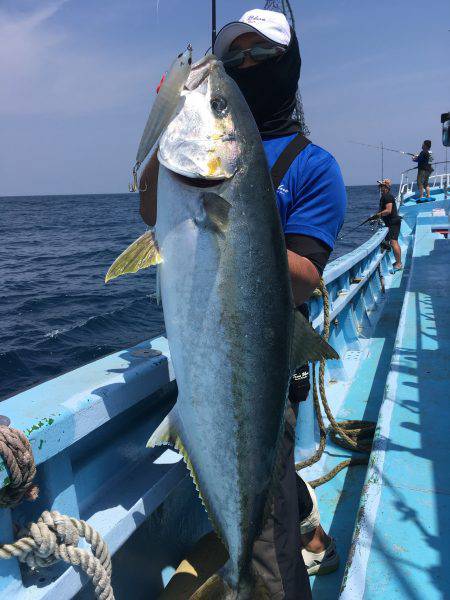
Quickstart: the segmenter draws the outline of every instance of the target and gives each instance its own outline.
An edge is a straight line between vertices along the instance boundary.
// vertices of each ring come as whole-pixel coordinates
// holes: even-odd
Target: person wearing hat
[[[293,117],[301,65],[298,39],[282,13],[256,9],[247,12],[238,20],[224,26],[217,35],[213,52],[223,63],[227,73],[236,82],[247,102],[259,129],[272,175],[281,222],[284,229],[294,300],[300,311],[308,318],[307,301],[318,284],[344,219],[346,206],[346,192],[339,166],[332,155],[303,136],[300,123]],[[305,365],[295,373],[291,382],[283,448],[283,466],[277,491],[274,496],[271,514],[254,546],[253,565],[269,590],[271,600],[306,600],[312,598],[307,575],[326,573],[338,569],[339,559],[334,540],[322,530],[316,497],[312,489],[296,474],[294,458],[296,421],[300,401],[306,400],[309,390],[309,366]],[[157,158],[152,156],[141,178],[141,216],[152,226],[156,220],[156,198]]]
[[[401,260],[401,249],[398,241],[401,225],[401,218],[398,213],[395,197],[391,193],[391,179],[377,180],[380,192],[380,199],[379,212],[372,216],[372,220],[380,218],[384,221],[385,226],[389,228],[386,239],[390,244],[394,253],[395,261],[393,268],[394,272],[403,268]]]

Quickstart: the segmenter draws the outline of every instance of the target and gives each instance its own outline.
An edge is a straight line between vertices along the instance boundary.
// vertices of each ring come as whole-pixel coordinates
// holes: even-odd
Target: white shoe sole
[[[324,565],[323,563],[315,565],[307,569],[308,574],[309,576],[318,575],[325,575],[331,573],[335,571],[339,568],[340,560],[338,554],[332,561],[327,561]]]

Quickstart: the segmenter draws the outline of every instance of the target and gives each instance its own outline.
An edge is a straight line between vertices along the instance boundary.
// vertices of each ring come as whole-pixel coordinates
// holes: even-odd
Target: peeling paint
[[[37,431],[43,427],[52,425],[54,423],[54,419],[50,417],[46,418],[43,418],[40,420],[30,428],[24,430],[24,432],[27,436],[31,436],[31,434],[35,431]]]

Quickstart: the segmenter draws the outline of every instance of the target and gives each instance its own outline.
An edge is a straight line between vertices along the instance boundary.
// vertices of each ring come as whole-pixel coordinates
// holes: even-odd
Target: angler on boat
[[[426,193],[426,198],[430,199],[430,193],[429,178],[433,170],[432,165],[433,159],[431,151],[431,140],[424,140],[421,151],[418,155],[413,156],[412,160],[417,163],[417,167],[418,171],[417,176],[417,182],[419,193],[419,197],[423,198],[425,189]]]
[[[394,272],[403,268],[401,260],[401,248],[398,241],[401,225],[401,218],[398,213],[396,201],[395,197],[391,193],[391,179],[384,179],[377,181],[380,192],[380,203],[379,212],[372,216],[370,220],[375,220],[381,218],[388,230],[385,242],[389,242],[394,254],[395,260],[393,267]]]

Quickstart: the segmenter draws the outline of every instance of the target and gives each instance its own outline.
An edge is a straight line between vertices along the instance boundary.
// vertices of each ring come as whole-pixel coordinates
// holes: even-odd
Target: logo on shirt
[[[289,191],[285,186],[281,184],[277,189],[277,193],[278,192],[282,194],[286,194],[290,192]]]
[[[292,376],[293,381],[297,382],[309,379],[309,369],[305,369],[307,370],[301,370],[300,372],[296,373]]]

